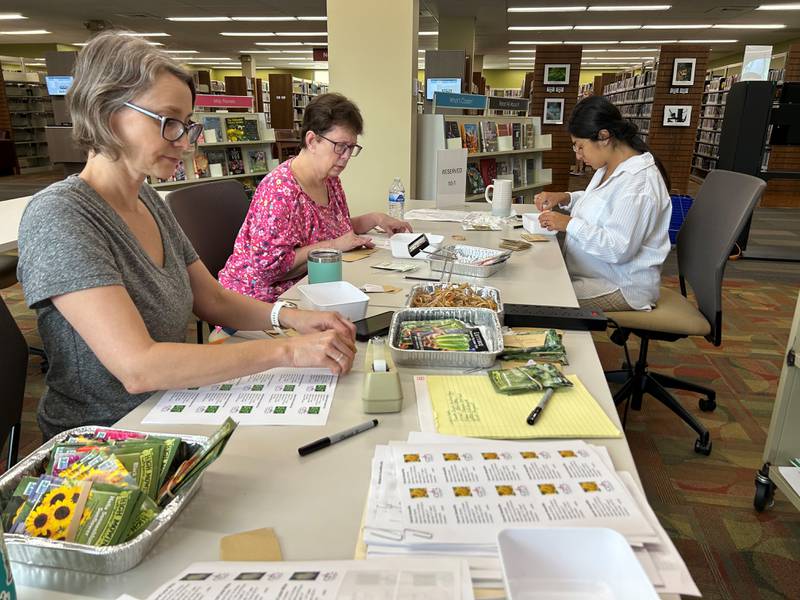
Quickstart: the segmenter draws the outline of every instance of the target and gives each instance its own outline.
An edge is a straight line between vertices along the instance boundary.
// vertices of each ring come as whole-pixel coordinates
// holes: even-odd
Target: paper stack
[[[474,600],[467,564],[457,559],[439,559],[434,561],[408,560],[277,562],[216,562],[194,563],[149,596],[147,600],[174,600],[180,598],[199,600],[257,599],[264,600],[283,600],[287,599],[320,600],[365,598],[391,600]]]
[[[459,556],[468,560],[475,587],[503,587],[496,542],[498,532],[508,528],[553,527],[608,527],[622,534],[630,544],[657,592],[701,595],[682,560],[630,475],[616,472],[606,449],[577,440],[518,442],[458,438],[432,434],[410,433],[409,440],[376,447],[364,531],[368,557],[405,556]]]

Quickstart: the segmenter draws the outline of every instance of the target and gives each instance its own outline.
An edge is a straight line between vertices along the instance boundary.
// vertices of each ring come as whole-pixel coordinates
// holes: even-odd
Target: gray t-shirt
[[[38,406],[38,421],[46,439],[66,429],[83,425],[111,425],[149,397],[148,393],[133,395],[102,364],[81,337],[55,307],[50,299],[61,294],[97,287],[119,285],[124,287],[138,310],[152,338],[158,342],[183,342],[194,303],[186,267],[199,258],[167,206],[154,189],[143,183],[139,196],[153,216],[160,230],[164,253],[164,268],[155,265],[121,217],[85,181],[74,175],[37,193],[26,208],[20,225],[18,278],[21,282],[28,306],[36,310],[39,330],[50,365],[46,380],[48,388]]]

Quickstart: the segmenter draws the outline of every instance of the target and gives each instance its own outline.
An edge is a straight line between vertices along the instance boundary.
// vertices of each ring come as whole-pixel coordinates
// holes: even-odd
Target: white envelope
[[[523,228],[528,232],[533,234],[550,235],[556,235],[558,231],[550,231],[540,225],[539,220],[540,212],[523,213]]]

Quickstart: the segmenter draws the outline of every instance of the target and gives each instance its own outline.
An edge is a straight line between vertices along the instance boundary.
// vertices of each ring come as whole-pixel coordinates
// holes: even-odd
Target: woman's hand
[[[307,334],[332,330],[340,333],[352,342],[355,335],[355,327],[353,323],[337,312],[313,311],[295,309],[284,307],[279,314],[279,319],[284,326],[295,330],[302,334]]]
[[[571,218],[571,216],[549,210],[548,211],[542,212],[539,217],[539,221],[540,225],[550,231],[566,231],[567,226]]]
[[[361,247],[371,248],[375,246],[370,237],[356,235],[352,229],[348,232],[332,241],[333,248],[345,252]]]
[[[539,211],[551,210],[559,206],[561,203],[569,201],[569,194],[565,192],[542,192],[534,196],[534,203]]]
[[[385,232],[391,234],[407,232],[413,232],[412,226],[406,221],[396,219],[384,213],[375,213],[375,225],[380,228]]]
[[[347,373],[351,370],[356,353],[355,345],[351,336],[348,338],[338,331],[331,329],[327,331],[278,340],[271,342],[283,344],[286,348],[288,366],[295,367],[318,367],[327,368],[337,375],[342,375]]]

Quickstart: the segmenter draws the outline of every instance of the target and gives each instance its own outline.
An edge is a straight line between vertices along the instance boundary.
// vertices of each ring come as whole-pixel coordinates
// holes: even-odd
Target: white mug
[[[488,185],[485,190],[485,199],[491,206],[491,215],[501,217],[507,217],[511,215],[512,185],[512,181],[505,179],[494,179],[492,184]],[[490,200],[490,190],[493,190],[492,197]]]

